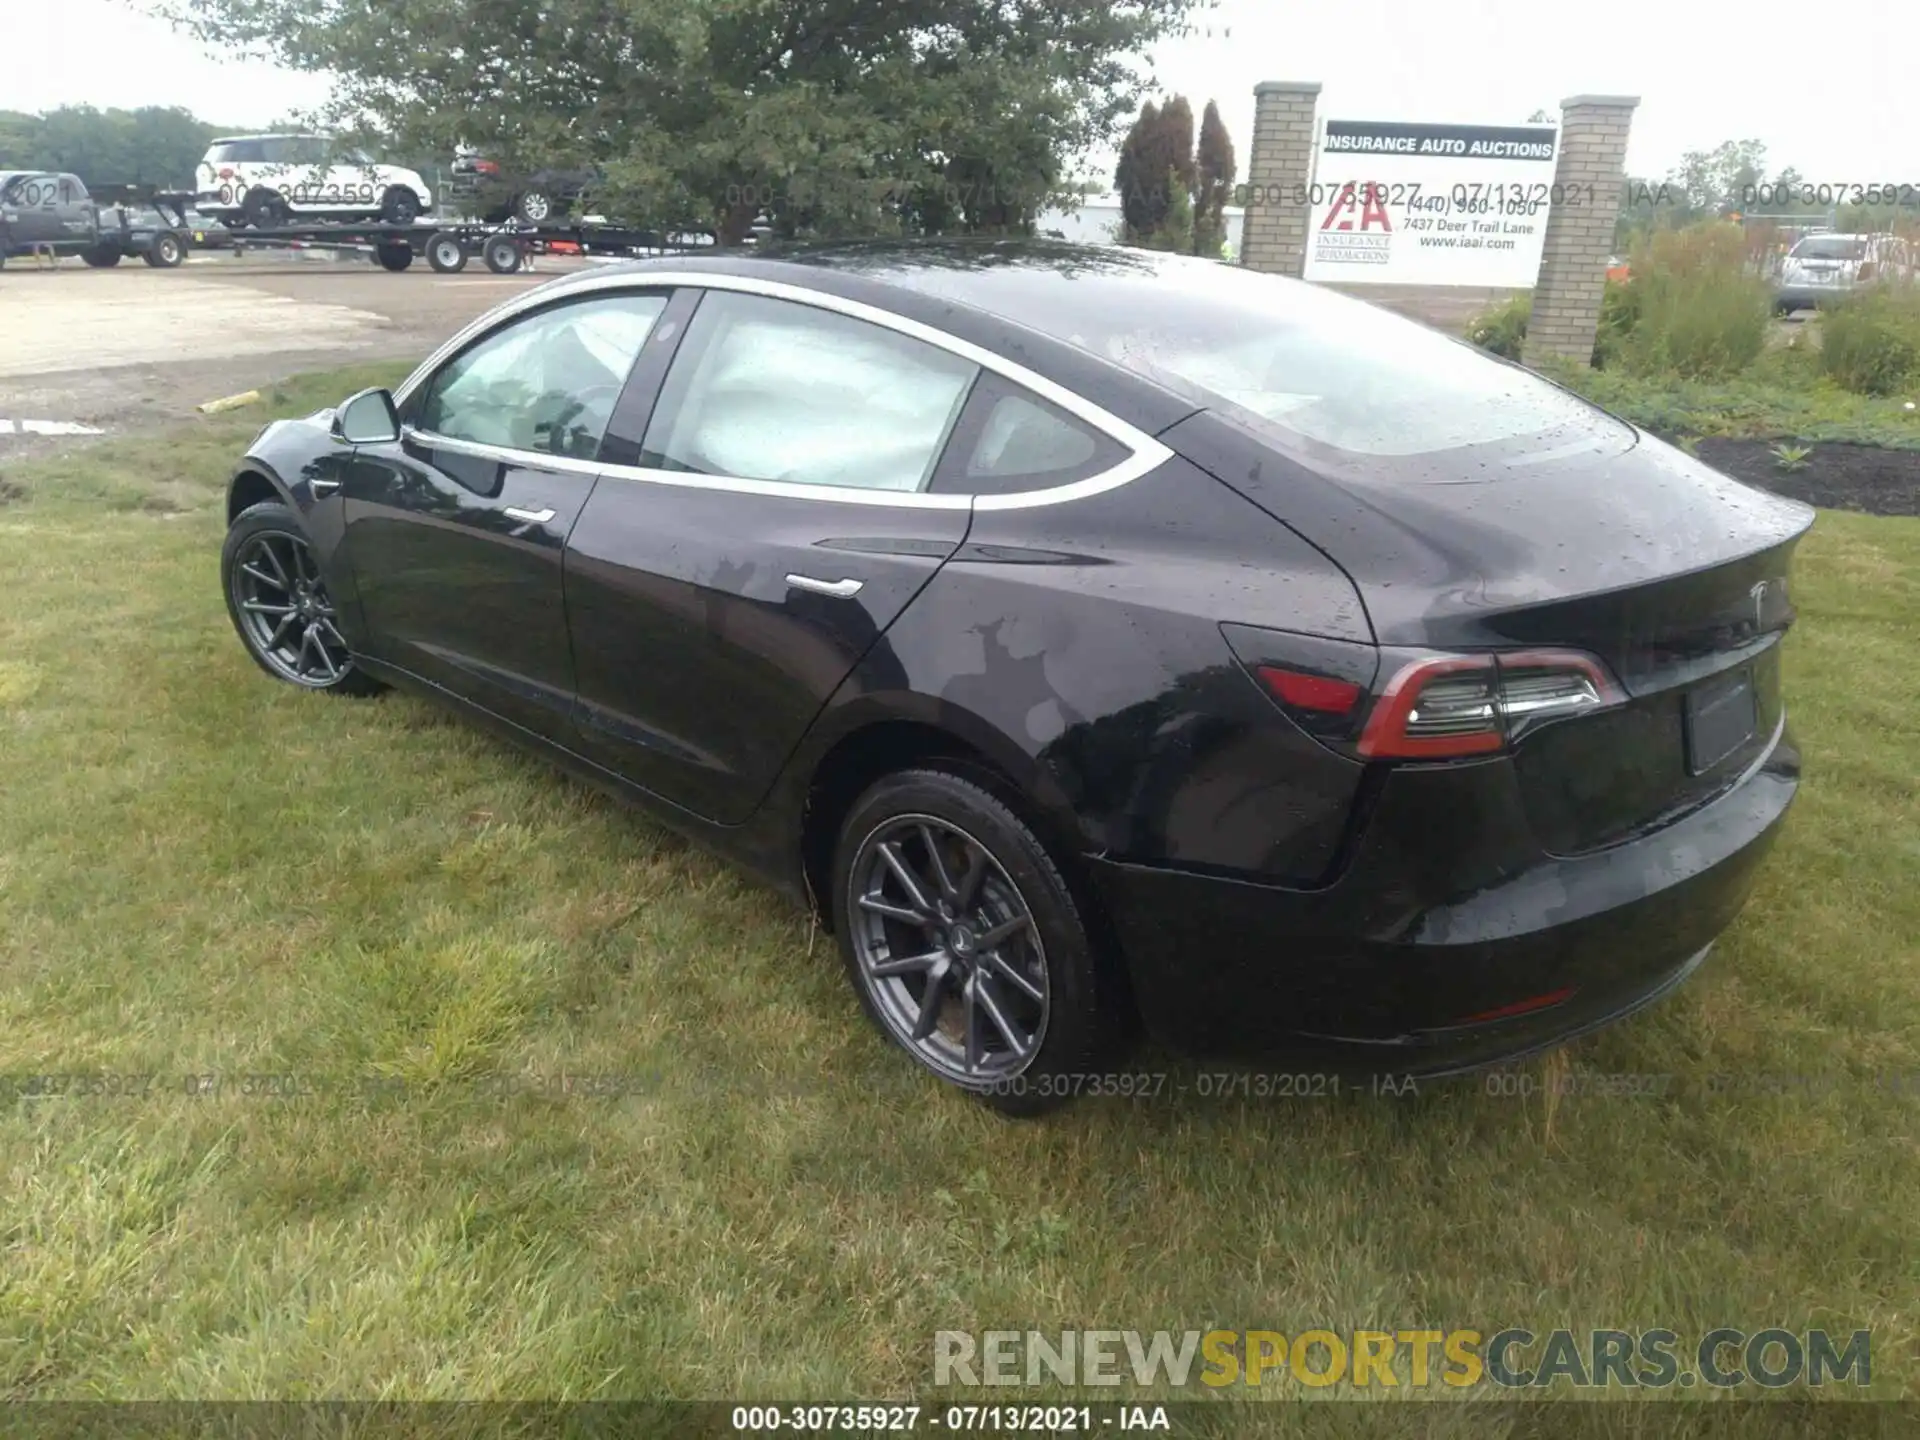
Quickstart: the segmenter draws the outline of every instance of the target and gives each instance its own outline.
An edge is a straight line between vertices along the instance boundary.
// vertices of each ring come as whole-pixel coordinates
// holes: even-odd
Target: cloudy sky
[[[1766,144],[1772,168],[1791,164],[1814,183],[1920,182],[1920,86],[1912,79],[1920,45],[1920,5],[1908,0],[1852,0],[1844,6],[1726,6],[1715,0],[1611,0],[1601,5],[1551,5],[1539,0],[1337,0],[1223,0],[1199,22],[1208,32],[1164,46],[1152,65],[1158,84],[1195,100],[1218,99],[1244,161],[1256,83],[1270,79],[1321,81],[1321,117],[1512,123],[1578,92],[1639,95],[1628,166],[1637,175],[1662,175],[1687,150],[1755,136]],[[34,63],[8,66],[0,107],[38,110],[76,102],[108,105],[178,104],[222,125],[257,126],[325,98],[324,80],[210,54],[142,13],[137,0],[2,0],[10,12],[3,28],[9,51]]]

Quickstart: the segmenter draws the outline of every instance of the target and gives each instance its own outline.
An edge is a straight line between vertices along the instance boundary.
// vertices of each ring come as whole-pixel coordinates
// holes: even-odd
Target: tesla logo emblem
[[[1391,225],[1379,185],[1370,183],[1358,188],[1362,191],[1356,201],[1356,185],[1350,183],[1342,188],[1322,225],[1322,230],[1354,231],[1354,211],[1359,210],[1359,230],[1364,232],[1377,225],[1382,230],[1391,232]]]
[[[1750,594],[1753,602],[1754,626],[1757,631],[1764,627],[1766,603],[1773,584],[1771,580],[1762,580],[1751,587]]]

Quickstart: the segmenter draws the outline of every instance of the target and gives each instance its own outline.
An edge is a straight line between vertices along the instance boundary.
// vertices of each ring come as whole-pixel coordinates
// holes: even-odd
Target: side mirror
[[[400,424],[391,394],[385,389],[376,387],[356,394],[336,409],[331,426],[332,435],[342,442],[356,445],[390,443],[400,438]]]

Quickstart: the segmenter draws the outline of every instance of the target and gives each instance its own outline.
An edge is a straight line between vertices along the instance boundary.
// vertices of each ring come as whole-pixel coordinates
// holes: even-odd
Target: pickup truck
[[[79,255],[88,265],[101,268],[117,265],[121,259],[136,254],[152,267],[169,268],[182,264],[195,236],[181,205],[163,196],[144,206],[100,206],[75,174],[43,171],[0,171],[0,267],[10,257],[40,254]]]

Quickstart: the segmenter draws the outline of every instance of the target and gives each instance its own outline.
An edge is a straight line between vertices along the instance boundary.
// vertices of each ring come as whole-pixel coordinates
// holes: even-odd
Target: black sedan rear
[[[454,705],[807,898],[836,933],[857,995],[885,1033],[936,1075],[1017,1111],[1093,1088],[1129,1015],[1190,1051],[1275,1054],[1379,1074],[1434,1075],[1520,1055],[1630,1012],[1682,982],[1738,911],[1799,782],[1779,689],[1791,553],[1812,512],[1732,481],[1541,379],[1381,311],[1305,285],[1206,262],[1113,249],[950,243],[651,262],[567,278],[515,298],[449,342],[400,387],[264,431],[236,473],[223,566],[229,608],[254,660],[283,681],[357,694],[399,683]]]

